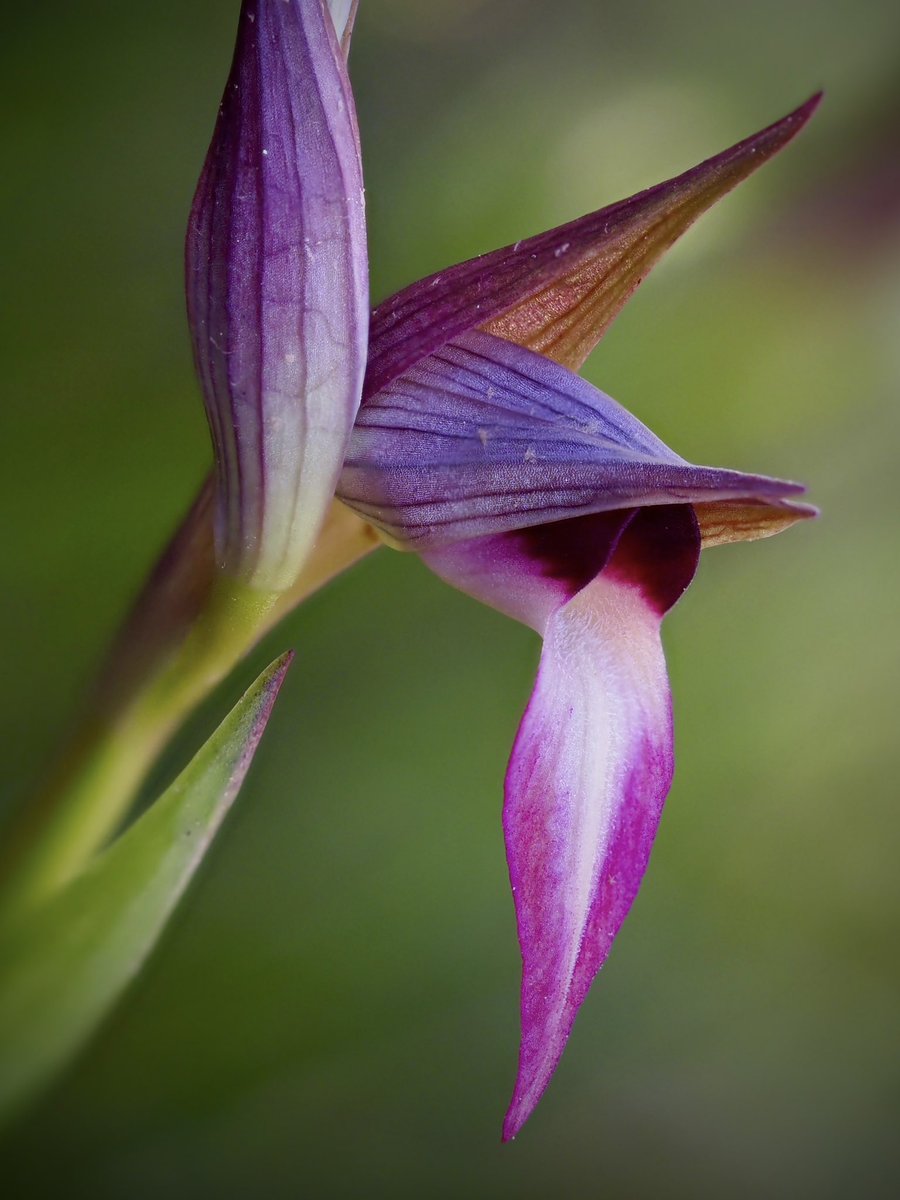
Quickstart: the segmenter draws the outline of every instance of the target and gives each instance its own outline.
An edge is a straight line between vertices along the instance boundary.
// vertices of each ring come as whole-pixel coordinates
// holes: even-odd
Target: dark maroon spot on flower
[[[544,576],[563,583],[570,595],[574,595],[594,579],[603,570],[610,558],[622,533],[634,516],[634,509],[590,514],[531,527],[511,535],[519,547],[534,561],[540,564]]]
[[[607,576],[623,578],[638,587],[650,605],[661,615],[672,607],[690,583],[698,565],[701,544],[699,528],[695,513],[689,504],[642,507],[624,530],[606,567]]]

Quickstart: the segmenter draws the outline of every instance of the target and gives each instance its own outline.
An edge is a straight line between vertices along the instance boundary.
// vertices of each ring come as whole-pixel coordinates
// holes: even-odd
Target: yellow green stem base
[[[211,554],[196,554],[198,545],[211,545],[211,528],[207,529],[208,508],[201,495],[144,591],[118,639],[92,698],[77,726],[70,747],[41,794],[23,811],[19,823],[6,833],[0,891],[0,924],[49,898],[74,877],[119,827],[153,763],[192,711],[274,625],[303,600],[379,544],[371,528],[336,502],[302,575],[288,592],[277,594],[258,592],[215,571]],[[179,560],[178,547],[192,550],[193,566],[184,566]]]

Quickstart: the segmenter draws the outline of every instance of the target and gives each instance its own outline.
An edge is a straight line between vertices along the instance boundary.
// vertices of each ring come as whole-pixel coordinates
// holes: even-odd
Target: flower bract
[[[190,217],[186,247],[187,298],[194,350],[215,448],[217,474],[215,527],[218,561],[227,572],[264,591],[287,589],[301,570],[328,509],[360,394],[367,345],[368,285],[362,177],[354,106],[335,20],[344,33],[352,6],[334,3],[334,21],[323,0],[243,0],[233,65]]]

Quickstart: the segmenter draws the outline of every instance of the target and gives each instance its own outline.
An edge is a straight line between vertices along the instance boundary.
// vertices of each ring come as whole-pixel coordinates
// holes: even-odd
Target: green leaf
[[[147,959],[237,794],[254,755],[292,656],[287,654],[271,665],[255,682],[183,772],[156,803],[70,884],[39,908],[27,914],[0,935],[0,1120],[11,1116],[62,1068],[94,1030]]]

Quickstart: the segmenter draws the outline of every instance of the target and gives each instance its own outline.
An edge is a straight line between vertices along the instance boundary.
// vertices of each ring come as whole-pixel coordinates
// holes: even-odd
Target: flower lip
[[[523,962],[521,1001],[522,1035],[514,1094],[504,1124],[504,1141],[515,1137],[536,1106],[559,1061],[581,1003],[608,954],[640,886],[673,773],[671,704],[659,633],[661,617],[691,583],[700,552],[699,528],[689,505],[672,505],[625,512],[594,514],[556,525],[468,541],[426,554],[426,561],[445,581],[534,628],[544,641],[537,681],[517,735],[506,776],[503,824]]]

